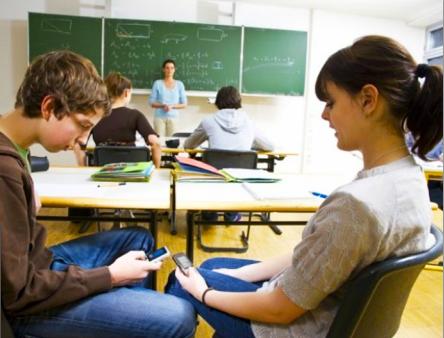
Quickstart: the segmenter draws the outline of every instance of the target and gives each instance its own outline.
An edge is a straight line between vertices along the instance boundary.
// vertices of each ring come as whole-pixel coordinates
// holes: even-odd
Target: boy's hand
[[[109,270],[111,275],[112,285],[115,286],[121,286],[135,283],[140,281],[146,277],[150,271],[159,270],[163,262],[151,262],[146,259],[146,255],[144,251],[131,251],[117,258],[109,267]]]
[[[33,193],[34,193],[35,206],[36,210],[36,214],[38,214],[42,206],[40,198],[36,190],[34,189]]]

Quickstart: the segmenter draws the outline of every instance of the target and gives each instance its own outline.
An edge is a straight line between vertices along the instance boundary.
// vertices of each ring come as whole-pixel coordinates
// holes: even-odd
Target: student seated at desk
[[[430,204],[424,175],[405,146],[403,126],[407,126],[418,141],[415,152],[423,158],[442,137],[442,124],[434,123],[442,115],[443,83],[442,70],[435,66],[417,65],[406,49],[387,37],[367,36],[331,55],[322,68],[316,82],[316,93],[319,99],[326,102],[322,116],[334,130],[338,148],[347,151],[359,150],[363,154],[364,167],[352,182],[335,190],[323,203],[305,227],[301,241],[287,254],[260,262],[233,258],[214,258],[203,263],[199,269],[190,268],[187,276],[178,269],[171,275],[166,291],[192,302],[197,311],[216,331],[216,337],[280,337],[325,337],[333,320],[341,298],[341,288],[348,279],[373,262],[384,260],[392,256],[403,256],[427,249],[431,222]],[[419,78],[424,78],[424,84],[420,84]]]
[[[204,119],[189,137],[184,141],[184,148],[189,149],[196,148],[204,142],[208,140],[209,148],[228,150],[235,150],[239,151],[252,149],[269,151],[273,150],[273,144],[259,131],[254,127],[253,123],[247,115],[241,108],[241,98],[240,94],[236,88],[232,86],[221,87],[216,96],[215,105],[219,110],[213,115]],[[238,221],[242,216],[236,212],[226,212],[224,215],[226,221]],[[217,219],[217,213],[209,212],[202,213],[204,219],[211,221]]]
[[[150,145],[153,162],[156,167],[160,167],[161,151],[158,136],[143,113],[136,109],[127,108],[132,96],[132,85],[129,79],[116,72],[112,72],[106,77],[105,81],[110,99],[112,103],[112,110],[110,115],[102,119],[92,130],[92,136],[96,145],[135,145],[136,137],[136,131],[142,136],[146,144]],[[81,156],[77,158],[80,163],[85,163]]]
[[[148,289],[150,272],[161,268],[161,263],[146,261],[146,254],[154,249],[153,237],[145,228],[137,227],[109,231],[75,239],[49,248],[45,247],[46,229],[36,221],[38,206],[27,160],[28,147],[37,142],[50,152],[71,149],[75,144],[85,140],[91,129],[111,108],[105,85],[91,62],[77,54],[67,51],[46,53],[36,58],[28,68],[17,95],[15,109],[0,118],[0,189],[2,196],[0,200],[1,252],[1,292],[2,308],[10,322],[16,337],[171,337],[190,337],[194,335],[195,317],[193,307],[184,300]]]
[[[217,94],[215,104],[219,110],[213,115],[204,119],[189,137],[184,141],[184,148],[192,149],[197,147],[207,140],[210,148],[229,150],[249,150],[254,149],[258,150],[273,151],[273,145],[260,131],[256,129],[252,121],[241,108],[241,97],[236,87],[228,86],[220,89]]]

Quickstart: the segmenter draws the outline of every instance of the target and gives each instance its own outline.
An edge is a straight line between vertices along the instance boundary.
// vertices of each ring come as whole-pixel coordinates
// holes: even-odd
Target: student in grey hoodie
[[[254,127],[253,123],[247,115],[241,108],[241,97],[237,89],[232,86],[221,87],[217,94],[215,104],[219,110],[212,116],[203,119],[199,125],[192,134],[185,141],[184,148],[195,148],[207,140],[210,148],[229,150],[248,150],[253,149],[269,151],[273,150],[273,144]]]
[[[219,110],[212,116],[205,118],[188,138],[184,141],[184,148],[195,148],[207,140],[209,144],[209,148],[240,151],[252,149],[270,151],[274,149],[272,143],[255,128],[252,122],[247,115],[241,108],[241,98],[240,94],[236,88],[232,86],[221,87],[217,94],[215,104]],[[224,220],[232,222],[237,222],[241,217],[240,213],[236,212],[224,212]],[[205,220],[212,221],[216,221],[218,216],[216,212],[204,212],[202,216]]]

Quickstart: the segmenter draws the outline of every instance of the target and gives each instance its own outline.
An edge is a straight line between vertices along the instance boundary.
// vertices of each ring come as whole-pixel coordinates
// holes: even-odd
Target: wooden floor
[[[400,338],[434,338],[443,337],[443,271],[423,270],[418,279],[413,289],[403,315],[401,326],[395,337]],[[262,259],[292,250],[301,237],[302,227],[286,226],[280,226],[283,234],[279,236],[274,234],[268,227],[252,227],[249,251],[243,254],[223,254],[227,256]],[[158,247],[165,245],[173,252],[185,251],[185,213],[177,214],[178,234],[174,236],[169,233],[169,225],[165,216],[159,224]],[[219,226],[205,229],[204,234],[205,243],[228,245],[239,245],[239,234],[245,227],[230,226],[232,227]],[[47,246],[78,237],[78,225],[59,222],[44,222],[48,230]],[[167,259],[157,277],[158,289],[162,292],[168,275],[174,268],[174,263]],[[195,338],[206,338],[212,336],[213,330],[200,318]],[[208,258],[221,255],[216,253],[211,254],[203,252],[195,246],[195,263],[198,264]],[[442,226],[442,211],[434,212],[435,224]],[[44,213],[56,214],[65,213],[60,209],[44,209]],[[88,233],[96,231],[95,225],[89,229]],[[279,219],[279,215],[273,215],[273,219]],[[300,219],[306,219],[309,215],[303,215]]]

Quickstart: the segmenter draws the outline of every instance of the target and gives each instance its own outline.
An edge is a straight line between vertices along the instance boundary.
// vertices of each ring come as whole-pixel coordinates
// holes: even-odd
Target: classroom
[[[31,174],[42,198],[42,208],[38,215],[48,234],[46,245],[51,246],[69,240],[119,227],[126,228],[136,224],[152,232],[156,248],[167,246],[171,254],[184,251],[196,266],[213,257],[224,257],[265,260],[271,252],[282,255],[302,240],[305,225],[335,188],[352,181],[365,164],[361,152],[338,148],[337,135],[325,117],[325,104],[319,98],[317,83],[318,76],[329,56],[366,35],[383,35],[395,40],[406,48],[416,63],[443,66],[443,2],[438,0],[390,1],[337,0],[278,0],[274,1],[254,0],[72,0],[62,1],[36,0],[31,1],[8,1],[7,8],[1,14],[0,69],[4,79],[0,99],[0,119],[15,106],[17,91],[34,56],[38,55],[39,45],[48,46],[54,41],[45,40],[43,22],[54,23],[59,16],[69,30],[78,22],[93,22],[95,29],[80,31],[85,41],[79,44],[93,50],[91,59],[103,79],[111,71],[120,71],[132,81],[133,89],[128,107],[139,110],[155,127],[155,110],[149,101],[152,94],[152,80],[162,77],[162,61],[168,58],[176,59],[176,79],[184,82],[187,102],[176,119],[175,132],[192,133],[202,120],[216,113],[215,99],[219,88],[229,85],[239,88],[243,109],[254,124],[273,144],[272,154],[259,153],[259,163],[283,181],[274,184],[277,198],[270,189],[254,189],[254,184],[190,183],[170,180],[170,169],[155,169],[148,184],[156,186],[150,190],[131,182],[107,189],[104,181],[87,187],[96,193],[100,185],[102,204],[85,197],[80,185],[95,171],[91,168],[79,168],[74,151],[50,152],[37,142],[28,148],[33,156],[47,157],[50,171]],[[443,337],[443,299],[442,260],[441,256],[422,269],[411,291],[394,337]],[[79,221],[67,222],[68,208],[92,208],[96,210],[85,232],[79,233]],[[154,276],[153,287],[162,294],[170,273],[177,265],[168,258]],[[429,164],[421,162],[427,180],[438,182],[442,188],[442,152],[439,160]],[[241,223],[236,226],[206,226],[212,222],[205,216],[219,210],[219,220],[231,221],[227,214],[241,211]],[[192,336],[199,338],[216,337],[214,326],[199,314],[197,327]],[[236,252],[212,252],[201,249],[209,243],[224,247],[244,245],[245,231],[249,231],[247,249]],[[443,231],[442,205],[431,202],[432,223]],[[168,167],[171,156],[164,142],[170,137],[159,137],[162,151],[162,167]],[[101,208],[113,210],[121,222],[99,220]],[[164,32],[163,38],[146,45],[140,34],[155,38],[158,30]],[[220,39],[220,51],[205,46]],[[205,306],[205,296],[214,293],[210,284],[201,297]],[[253,336],[264,337],[266,333],[253,326]],[[210,60],[210,66],[199,63],[200,53]],[[257,226],[245,227],[251,219],[259,219]],[[195,58],[195,64],[185,67],[187,58]],[[80,52],[67,42],[58,45]],[[301,201],[307,191],[311,195],[307,203]],[[289,184],[299,191],[288,193]],[[138,212],[145,209],[149,211],[138,218]],[[128,37],[126,45],[118,34]],[[59,183],[57,191],[48,191]],[[190,49],[179,49],[188,43]]]

